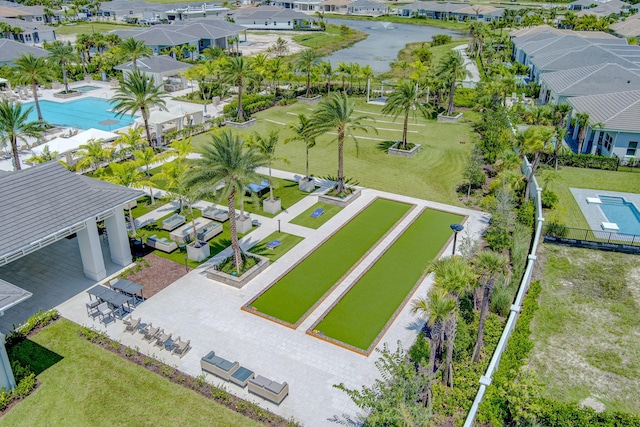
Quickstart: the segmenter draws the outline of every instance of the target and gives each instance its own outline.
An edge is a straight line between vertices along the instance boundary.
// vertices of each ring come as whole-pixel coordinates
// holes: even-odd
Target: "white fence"
[[[532,274],[536,259],[536,251],[541,238],[544,219],[542,215],[541,197],[542,189],[538,184],[536,179],[531,170],[531,166],[525,156],[521,169],[524,174],[530,182],[529,198],[534,200],[536,216],[535,234],[531,250],[528,256],[526,268],[514,303],[511,307],[508,319],[496,349],[485,373],[480,379],[480,384],[479,389],[465,421],[464,427],[471,427],[474,425],[479,406],[482,401],[487,388],[491,384],[492,378],[499,365],[500,359],[508,343],[509,338],[514,328],[521,309],[523,300],[531,281]]]

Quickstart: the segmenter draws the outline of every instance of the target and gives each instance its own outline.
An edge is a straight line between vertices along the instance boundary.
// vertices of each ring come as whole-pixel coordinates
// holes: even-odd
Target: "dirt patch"
[[[306,49],[305,47],[293,41],[293,36],[300,34],[305,34],[305,32],[293,32],[295,31],[283,32],[280,31],[276,33],[264,32],[253,32],[247,33],[247,41],[240,43],[239,50],[246,56],[252,56],[261,53],[267,53],[269,48],[275,46],[277,39],[281,38],[287,42],[287,55],[294,54]]]
[[[144,258],[150,266],[134,274],[128,276],[128,280],[144,286],[144,294],[145,298],[151,297],[159,292],[183,276],[188,274],[184,266],[175,262],[158,256],[153,254],[148,254]]]

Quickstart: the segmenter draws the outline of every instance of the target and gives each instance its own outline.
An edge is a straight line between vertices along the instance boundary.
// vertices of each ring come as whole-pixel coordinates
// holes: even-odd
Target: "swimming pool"
[[[89,97],[62,103],[45,100],[39,102],[43,118],[47,123],[59,126],[67,126],[85,130],[87,129],[94,128],[108,131],[130,125],[137,116],[124,115],[116,118],[116,114],[110,111],[114,107],[107,100],[98,98]],[[29,120],[37,121],[37,113],[33,102],[23,104],[25,108],[34,107],[32,111],[29,115]],[[106,120],[112,120],[116,122],[110,125],[100,124]]]
[[[629,234],[640,235],[640,213],[634,204],[621,197],[609,196],[604,196],[600,195],[599,198],[601,202],[600,207],[609,222],[614,223],[619,227],[620,233],[625,234]]]
[[[86,92],[94,91],[100,88],[98,86],[84,85],[72,89],[78,91],[85,93]]]

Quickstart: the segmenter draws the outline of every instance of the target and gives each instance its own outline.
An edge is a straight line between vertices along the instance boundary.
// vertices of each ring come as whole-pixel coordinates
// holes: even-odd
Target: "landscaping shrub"
[[[492,294],[490,304],[490,311],[504,317],[508,315],[513,301],[515,291],[513,287],[508,284],[510,283],[503,283],[496,285]]]
[[[544,189],[542,192],[541,197],[541,203],[543,208],[552,209],[556,206],[559,200],[558,196],[552,191],[548,189]]]
[[[608,170],[618,170],[619,160],[617,157],[607,157],[598,155],[569,153],[567,154],[562,154],[558,156],[558,165],[563,166]],[[550,163],[554,161],[553,154],[545,153],[541,158],[541,163]]]
[[[529,227],[533,227],[535,220],[535,206],[533,200],[528,200],[528,201],[520,205],[516,217],[517,221]]]
[[[564,225],[557,222],[550,222],[545,224],[543,234],[556,237],[566,237],[568,233],[568,228]]]
[[[472,88],[457,88],[454,94],[454,104],[456,107],[467,108],[473,108],[477,104],[478,94],[477,90]]]
[[[14,330],[10,332],[6,338],[6,345],[10,346],[26,337],[35,329],[42,326],[45,326],[59,317],[58,311],[54,309],[45,312],[39,311],[34,315],[27,319],[27,321],[21,325],[17,326],[14,325]]]
[[[429,340],[426,338],[425,334],[421,332],[418,336],[415,343],[410,349],[408,353],[411,360],[415,363],[420,365],[427,366],[429,360],[430,346]]]
[[[275,102],[275,98],[272,94],[266,95],[250,94],[248,95],[244,95],[242,99],[243,103],[243,108],[248,115],[264,110],[273,106]],[[227,116],[234,117],[237,115],[238,103],[237,98],[223,107],[223,113]]]
[[[510,248],[511,242],[511,237],[508,230],[496,227],[490,226],[487,230],[485,234],[485,240],[487,241],[487,245],[493,250],[499,252]]]
[[[450,43],[452,38],[450,35],[442,34],[438,34],[432,37],[431,47],[432,46],[437,46],[444,45]]]

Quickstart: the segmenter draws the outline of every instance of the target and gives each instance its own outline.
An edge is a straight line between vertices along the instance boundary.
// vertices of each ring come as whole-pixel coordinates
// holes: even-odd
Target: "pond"
[[[328,59],[335,68],[340,62],[356,62],[363,66],[369,65],[375,73],[385,72],[391,69],[391,62],[396,61],[398,53],[406,44],[416,42],[429,42],[435,34],[447,34],[454,38],[464,36],[460,32],[422,25],[401,24],[377,21],[359,20],[327,19],[328,23],[336,25],[346,25],[357,30],[365,32],[369,34],[368,38],[356,44],[349,48],[338,51],[323,59]]]

